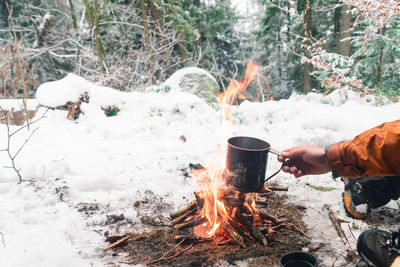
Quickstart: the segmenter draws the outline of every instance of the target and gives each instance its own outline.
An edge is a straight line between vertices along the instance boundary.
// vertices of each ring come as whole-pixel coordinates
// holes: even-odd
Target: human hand
[[[332,170],[325,156],[325,152],[323,148],[319,148],[311,145],[305,145],[283,150],[278,159],[281,162],[285,162],[282,168],[283,171],[289,173],[293,174],[297,178],[305,175],[316,174],[322,174],[330,172]]]

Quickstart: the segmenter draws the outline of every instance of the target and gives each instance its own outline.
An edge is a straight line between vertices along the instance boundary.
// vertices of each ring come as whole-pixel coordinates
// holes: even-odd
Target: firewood
[[[112,243],[117,241],[125,237],[125,235],[123,236],[107,236],[106,239],[107,242],[111,242]]]
[[[262,218],[266,220],[271,221],[275,224],[277,224],[281,221],[279,219],[269,214],[264,210],[259,210],[259,211],[258,215]]]
[[[244,238],[226,222],[222,222],[221,226],[222,230],[228,234],[232,239],[235,243],[237,243],[240,247],[244,248],[245,246],[244,242]]]
[[[241,215],[239,215],[237,219],[238,219],[241,224],[248,230],[255,239],[264,245],[266,245],[268,244],[267,240],[259,230],[255,227],[252,224],[247,218]]]
[[[268,185],[265,187],[273,191],[288,191],[288,186],[271,185],[270,185]]]
[[[261,233],[265,235],[270,233],[272,231],[278,231],[280,229],[285,227],[287,225],[285,224],[279,224],[279,225],[267,227],[263,227],[259,229]]]
[[[268,202],[266,198],[257,198],[259,199],[255,200],[255,203],[259,205],[266,206],[268,205]]]
[[[176,218],[171,221],[171,225],[173,226],[177,224],[182,223],[185,219],[194,214],[197,210],[196,206],[195,208],[194,208],[188,212]]]
[[[341,227],[340,221],[337,219],[332,210],[328,210],[329,217],[332,223],[332,224],[337,232],[339,236],[339,237],[343,238],[344,237],[348,244],[349,242],[346,235],[344,233],[343,229]]]
[[[170,214],[170,218],[173,219],[174,219],[184,214],[188,211],[194,208],[195,206],[196,208],[196,202],[194,199],[190,204],[182,209],[177,211]]]
[[[108,250],[109,249],[119,245],[130,238],[131,236],[132,235],[127,235],[129,236],[126,236],[119,240],[109,245],[105,248],[104,247],[104,251]]]
[[[246,232],[243,228],[232,219],[230,218],[228,218],[228,223],[242,236],[243,236],[246,241],[250,243],[253,243],[254,239],[251,235]]]
[[[181,229],[191,228],[201,224],[206,221],[206,218],[204,217],[190,221],[181,223],[174,226],[173,227],[174,229],[183,230]]]

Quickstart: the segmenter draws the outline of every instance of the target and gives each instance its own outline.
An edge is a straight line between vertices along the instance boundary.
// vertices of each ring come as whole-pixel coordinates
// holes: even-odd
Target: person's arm
[[[328,162],[331,167],[334,174],[351,178],[382,176],[391,176],[400,175],[400,120],[391,122],[387,122],[364,132],[357,136],[352,140],[330,146],[326,153],[326,157]]]

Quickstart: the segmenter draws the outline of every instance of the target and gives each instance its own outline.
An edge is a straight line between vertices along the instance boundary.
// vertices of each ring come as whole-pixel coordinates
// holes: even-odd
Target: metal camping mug
[[[280,155],[280,153],[272,149],[269,143],[259,139],[251,137],[240,136],[228,139],[228,143],[225,174],[225,184],[228,186],[232,186],[241,192],[247,193],[250,192],[258,192],[262,190],[264,186],[264,182],[275,176],[282,169],[283,163],[280,169],[266,179],[265,176],[268,158],[268,153],[270,152],[277,155]]]

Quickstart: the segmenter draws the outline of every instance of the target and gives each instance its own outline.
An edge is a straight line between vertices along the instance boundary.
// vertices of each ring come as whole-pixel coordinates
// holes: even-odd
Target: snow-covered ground
[[[196,185],[190,178],[185,178],[181,169],[187,167],[189,163],[206,163],[217,150],[217,131],[221,124],[221,113],[218,108],[193,95],[174,91],[167,93],[123,93],[69,77],[61,83],[45,84],[38,93],[39,102],[56,105],[61,95],[74,100],[83,89],[90,92],[90,102],[82,104],[83,115],[75,123],[66,119],[66,111],[49,110],[45,118],[36,123],[31,129],[39,128],[16,158],[16,163],[24,179],[34,181],[18,184],[15,171],[0,167],[0,266],[103,266],[110,262],[117,261],[118,257],[111,257],[111,252],[102,252],[105,246],[104,231],[116,234],[126,231],[140,231],[145,228],[139,218],[145,215],[158,219],[165,217],[172,211],[188,203],[193,197]],[[373,99],[360,98],[351,93],[337,91],[327,96],[310,93],[305,96],[293,95],[290,99],[260,103],[244,102],[235,109],[235,121],[234,134],[253,136],[266,140],[276,149],[280,150],[302,144],[312,144],[320,146],[351,138],[358,133],[383,122],[400,118],[400,103],[376,107]],[[356,238],[360,232],[354,227],[369,228],[367,223],[346,218],[341,204],[342,182],[332,180],[330,175],[309,176],[297,179],[281,172],[272,181],[289,186],[289,201],[308,207],[304,219],[310,230],[314,246],[322,242],[327,244],[323,251],[315,254],[322,261],[320,266],[331,266],[333,261],[339,258],[334,266],[344,266],[345,260],[339,257],[347,247],[338,237],[329,220],[327,207],[335,211],[338,217],[347,219]],[[26,129],[11,138],[14,153],[31,133]],[[108,103],[118,105],[120,112],[115,117],[106,117],[99,107]],[[6,126],[0,123],[0,149],[6,148]],[[268,164],[268,175],[281,166],[272,154]],[[322,192],[309,188],[306,184],[338,188],[328,192]],[[5,152],[0,152],[0,166],[9,166],[10,162]],[[356,242],[351,236],[349,229],[345,223],[343,227],[353,248]],[[57,94],[55,88],[72,94]],[[122,215],[124,219],[118,222],[112,218]],[[36,117],[40,117],[45,109],[41,108]],[[138,208],[134,206],[135,201],[142,201]]]

